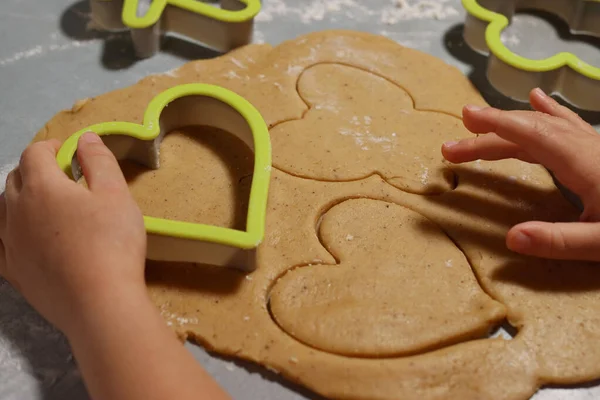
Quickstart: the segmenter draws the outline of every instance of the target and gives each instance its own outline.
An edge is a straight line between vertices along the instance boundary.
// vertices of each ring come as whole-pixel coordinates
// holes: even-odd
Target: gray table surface
[[[86,1],[66,0],[2,0],[0,8],[0,184],[36,131],[59,110],[70,107],[77,99],[93,96],[134,83],[148,74],[166,72],[189,60],[214,56],[213,52],[176,38],[166,39],[162,52],[149,60],[139,61],[133,57],[131,43],[127,34],[106,34],[88,30],[89,12]],[[403,44],[433,54],[458,67],[468,75],[492,105],[505,108],[520,108],[524,106],[504,98],[488,85],[485,79],[485,58],[474,53],[463,42],[461,32],[464,13],[458,0],[264,0],[263,10],[257,21],[254,41],[275,44],[311,31],[332,28],[351,28],[385,35]],[[0,400],[55,399],[88,399],[81,379],[64,337],[42,320],[9,285],[0,282]],[[505,42],[518,53],[533,58],[547,57],[557,51],[566,50],[573,52],[592,64],[600,66],[600,42],[570,37],[566,26],[550,16],[524,14],[519,16],[504,35]],[[317,398],[308,392],[287,383],[259,367],[222,359],[208,354],[197,346],[188,345],[189,349],[216,379],[237,399],[278,399],[285,400]],[[600,399],[600,386],[590,386],[583,388],[557,388],[541,390],[535,400],[574,399]],[[585,118],[596,126],[600,123],[600,113],[581,113]]]

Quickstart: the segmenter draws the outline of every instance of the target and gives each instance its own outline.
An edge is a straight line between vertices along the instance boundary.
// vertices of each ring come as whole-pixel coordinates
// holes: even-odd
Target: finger
[[[523,150],[517,145],[499,137],[493,133],[462,140],[458,142],[445,142],[442,148],[442,153],[447,160],[453,163],[462,163],[477,160],[485,160],[492,161],[512,158],[535,164],[536,160]]]
[[[551,97],[545,94],[541,89],[538,88],[531,91],[530,96],[530,101],[533,108],[537,111],[569,121],[575,126],[582,130],[596,135],[598,134],[592,126],[586,122],[576,113],[561,105]]]
[[[128,190],[127,184],[119,165],[114,155],[103,143],[100,137],[94,133],[88,132],[81,136],[78,143],[77,156],[87,183],[91,191],[119,190]]]
[[[527,255],[545,258],[565,260],[577,260],[600,261],[600,227],[600,223],[558,223],[536,222],[527,222],[514,227],[507,233],[507,247],[516,252]]]
[[[589,135],[570,135],[570,123],[555,117],[540,113],[524,111],[503,111],[492,108],[480,109],[469,105],[464,111],[464,122],[466,127],[474,133],[483,133],[494,132],[500,137],[519,146],[541,164],[553,171],[558,179],[568,186],[569,181],[576,182],[578,187],[569,187],[576,191],[588,186],[589,182],[584,182],[587,178],[582,175],[582,171],[590,171],[595,169],[589,164],[589,158],[580,156],[589,150]]]
[[[19,167],[23,182],[28,183],[38,181],[45,181],[57,179],[67,179],[60,169],[56,160],[56,156],[60,147],[60,142],[57,140],[50,140],[48,141],[38,142],[31,145],[25,149],[21,156]]]

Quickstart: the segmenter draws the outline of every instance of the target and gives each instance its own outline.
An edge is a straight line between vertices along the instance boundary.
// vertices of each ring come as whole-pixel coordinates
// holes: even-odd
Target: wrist
[[[69,341],[73,345],[82,341],[88,341],[94,337],[99,336],[133,320],[136,315],[150,315],[158,312],[148,295],[147,290],[144,284],[136,285],[128,285],[120,284],[101,294],[92,291],[78,297],[73,303],[72,313],[63,330]]]

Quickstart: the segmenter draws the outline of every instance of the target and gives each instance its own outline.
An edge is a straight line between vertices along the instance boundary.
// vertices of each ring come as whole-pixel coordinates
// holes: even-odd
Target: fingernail
[[[80,137],[80,141],[87,143],[101,143],[102,141],[100,137],[96,134],[92,132],[86,132]]]
[[[512,243],[513,250],[526,250],[530,248],[532,243],[532,241],[530,237],[524,233],[522,232],[518,232],[514,235],[511,245]]]
[[[444,147],[449,148],[450,148],[458,144],[458,142],[456,141],[449,141],[444,143]]]
[[[547,96],[545,92],[540,88],[535,88],[534,91],[534,93],[540,96],[545,97]]]
[[[481,111],[483,108],[479,106],[475,105],[468,105],[464,107],[466,108],[465,109],[471,112],[474,112]]]

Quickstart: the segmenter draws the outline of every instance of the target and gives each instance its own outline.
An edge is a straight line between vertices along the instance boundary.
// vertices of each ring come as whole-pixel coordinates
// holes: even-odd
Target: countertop
[[[190,60],[212,57],[214,52],[174,37],[166,40],[160,53],[152,58],[141,61],[135,59],[128,33],[101,33],[87,29],[89,11],[87,1],[59,0],[2,0],[0,7],[0,184],[32,137],[56,112],[70,107],[76,100],[93,96],[132,84],[148,74],[166,72]],[[413,47],[434,55],[459,68],[467,74],[492,105],[508,109],[526,107],[501,96],[485,80],[486,59],[470,50],[462,40],[462,25],[465,15],[458,0],[263,0],[263,9],[256,22],[255,41],[276,44],[304,33],[331,28],[355,29],[384,35],[406,46]],[[8,284],[0,281],[0,400],[83,399],[88,398],[64,337],[40,318]],[[504,34],[504,41],[518,53],[533,58],[547,57],[560,50],[567,49],[594,65],[600,66],[600,40],[577,40],[569,35],[565,24],[549,16],[524,14],[518,16],[514,23]],[[288,383],[260,367],[209,355],[200,347],[187,345],[191,352],[235,399],[265,399],[292,400],[317,398],[308,392]],[[574,399],[600,399],[600,386],[544,389],[535,396],[535,400]],[[600,113],[580,113],[583,117],[598,127],[600,123]]]

